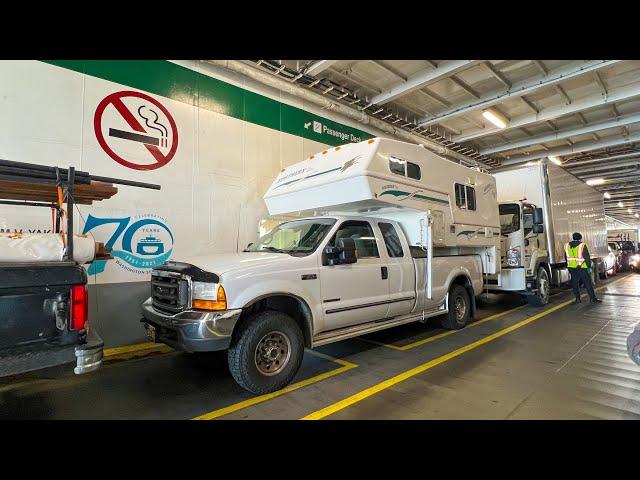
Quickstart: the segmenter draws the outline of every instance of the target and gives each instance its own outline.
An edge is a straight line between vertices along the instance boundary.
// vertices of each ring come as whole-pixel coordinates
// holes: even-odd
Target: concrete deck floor
[[[123,361],[107,361],[99,372],[75,377],[68,368],[49,369],[0,383],[0,419],[243,419],[297,419],[305,417],[335,419],[612,419],[640,418],[640,368],[627,355],[626,338],[640,319],[640,275],[630,274],[615,277],[599,288],[604,304],[565,304],[573,296],[567,291],[554,295],[552,303],[543,309],[524,306],[518,297],[504,297],[480,308],[480,320],[459,331],[444,331],[434,322],[412,324],[319,348],[317,352],[308,352],[295,382],[283,392],[255,398],[236,385],[228,373],[225,355],[190,356],[176,351]]]

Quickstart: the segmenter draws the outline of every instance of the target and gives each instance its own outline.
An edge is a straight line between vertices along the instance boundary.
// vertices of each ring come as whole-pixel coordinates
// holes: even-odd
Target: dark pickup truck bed
[[[87,333],[86,313],[88,298],[86,294],[87,275],[84,268],[74,262],[40,262],[30,263],[0,264],[0,378],[47,367],[76,362],[75,373],[83,373],[95,370],[101,365],[103,342],[94,332]]]

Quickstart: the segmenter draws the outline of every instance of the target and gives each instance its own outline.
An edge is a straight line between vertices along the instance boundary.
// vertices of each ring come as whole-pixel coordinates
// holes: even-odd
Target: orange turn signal
[[[227,310],[227,305],[226,294],[224,288],[219,284],[217,292],[217,301],[209,300],[192,299],[192,308],[200,310],[207,310],[214,311]]]

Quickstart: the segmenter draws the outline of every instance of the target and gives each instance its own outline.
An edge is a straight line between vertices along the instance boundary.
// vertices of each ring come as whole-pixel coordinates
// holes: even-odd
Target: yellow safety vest
[[[588,267],[583,256],[583,252],[586,245],[585,243],[581,243],[575,247],[571,247],[569,243],[565,243],[565,251],[567,259],[567,264],[568,268],[588,268]]]

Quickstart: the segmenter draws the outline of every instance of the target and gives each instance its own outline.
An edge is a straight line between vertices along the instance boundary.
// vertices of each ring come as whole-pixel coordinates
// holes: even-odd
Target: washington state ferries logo
[[[112,249],[111,254],[115,259],[115,263],[124,270],[141,275],[148,273],[150,269],[163,263],[169,259],[172,253],[174,241],[173,235],[165,220],[160,216],[152,214],[144,214],[133,217],[105,218],[89,215],[83,230],[83,234],[92,233],[96,239],[105,238],[105,246]],[[107,265],[105,260],[93,262],[87,271],[89,275],[102,273]]]

